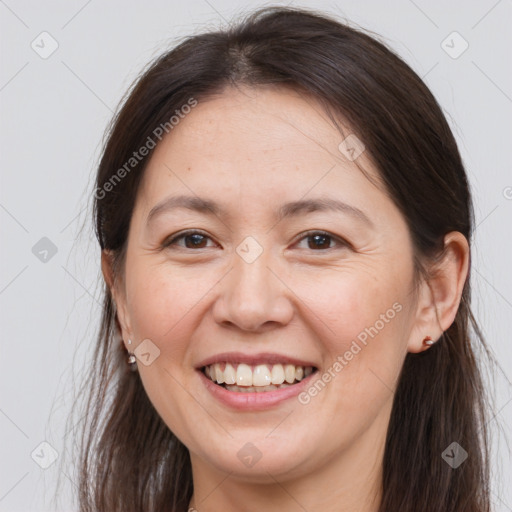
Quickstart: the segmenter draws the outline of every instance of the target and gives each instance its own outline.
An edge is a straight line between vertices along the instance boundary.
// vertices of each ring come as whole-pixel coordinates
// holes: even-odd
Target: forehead
[[[262,156],[268,152],[282,151],[297,146],[304,150],[329,153],[334,149],[334,157],[340,157],[337,147],[342,136],[335,128],[322,107],[313,97],[289,88],[276,88],[268,86],[260,86],[256,88],[243,87],[239,88],[227,87],[221,93],[202,101],[172,130],[168,137],[170,146],[175,145],[186,144],[187,148],[202,146],[201,154],[212,151],[218,159],[222,156],[216,144],[222,142],[222,149],[231,152],[243,153],[248,156],[256,154]]]
[[[347,125],[343,125],[344,135],[336,128],[321,105],[314,99],[291,89],[259,87],[237,89],[228,87],[222,93],[197,104],[170,132],[156,147],[145,172],[140,191],[148,209],[156,201],[171,192],[222,197],[240,202],[254,200],[262,207],[267,204],[297,199],[313,192],[321,194],[332,192],[361,200],[365,194],[383,194],[364,175],[357,165],[362,166],[369,175],[378,180],[378,174],[364,152],[353,162],[347,156],[343,140],[354,136]]]

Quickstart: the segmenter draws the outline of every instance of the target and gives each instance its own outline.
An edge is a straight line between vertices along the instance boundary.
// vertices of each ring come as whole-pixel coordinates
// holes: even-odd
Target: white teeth
[[[223,373],[220,367],[220,363],[219,365],[218,363],[214,365],[214,372],[215,378],[218,384],[220,384],[224,383],[224,371]]]
[[[290,384],[294,382],[295,378],[295,366],[290,364],[286,364],[284,368],[284,373],[286,382]]]
[[[281,364],[277,364],[272,366],[271,378],[272,384],[276,385],[281,384],[284,382],[285,378],[283,366]]]
[[[253,386],[263,386],[270,385],[272,382],[271,375],[270,371],[266,365],[259,365],[254,368],[252,375],[252,382]]]
[[[241,363],[238,366],[236,373],[236,384],[239,386],[252,386],[253,382],[252,381],[252,372],[251,367],[246,364]]]
[[[226,364],[224,372],[224,380],[225,384],[230,385],[232,385],[236,383],[236,374],[235,370],[231,364],[227,363]]]
[[[247,392],[258,392],[256,393],[271,391],[285,387],[289,386],[289,384],[282,384],[280,385],[271,385],[259,387],[255,386],[251,387],[241,387],[234,385],[229,385],[225,388],[230,391],[246,393]]]
[[[252,366],[242,363],[238,364],[222,363],[216,363],[205,368],[205,375],[218,384],[224,384],[228,390],[243,392],[255,392],[268,391],[299,382],[313,372],[313,367],[296,366],[291,364],[263,364]]]

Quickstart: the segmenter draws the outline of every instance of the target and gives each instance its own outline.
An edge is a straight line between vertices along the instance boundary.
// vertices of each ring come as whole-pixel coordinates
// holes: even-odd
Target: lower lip
[[[238,392],[230,391],[214,382],[203,374],[202,370],[197,370],[202,381],[210,393],[218,400],[224,404],[239,410],[264,410],[290,399],[301,393],[308,385],[311,378],[317,373],[316,371],[298,383],[279,389],[273,391],[259,392]]]

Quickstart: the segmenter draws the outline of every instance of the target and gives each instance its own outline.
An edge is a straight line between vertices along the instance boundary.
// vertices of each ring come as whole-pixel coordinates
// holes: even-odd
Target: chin
[[[250,481],[258,483],[275,483],[275,479],[284,480],[300,477],[313,471],[312,455],[319,450],[309,449],[301,439],[306,436],[294,435],[288,437],[288,441],[281,439],[264,439],[268,433],[268,429],[265,433],[258,433],[254,435],[240,435],[221,443],[212,440],[209,444],[203,447],[201,459],[209,465],[214,467],[219,471],[231,474],[232,477],[245,481]],[[223,446],[212,453],[211,446]],[[295,443],[291,444],[289,439],[298,439]]]

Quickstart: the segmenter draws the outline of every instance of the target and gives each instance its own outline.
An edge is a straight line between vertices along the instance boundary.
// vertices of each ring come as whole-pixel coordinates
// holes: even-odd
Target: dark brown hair
[[[114,253],[114,272],[121,277],[130,221],[138,188],[152,151],[134,165],[126,166],[134,152],[155,138],[156,127],[168,126],[171,116],[192,100],[199,101],[236,85],[289,87],[318,99],[334,122],[344,119],[365,145],[380,174],[387,193],[402,212],[412,235],[417,269],[429,277],[422,263],[442,252],[444,234],[458,230],[471,242],[474,221],[468,179],[454,138],[436,99],[410,67],[374,35],[310,10],[272,7],[257,11],[227,29],[191,36],[153,62],[137,80],[109,127],[95,183],[94,221],[100,248]],[[485,389],[476,352],[492,358],[470,310],[470,280],[468,275],[455,321],[432,348],[419,354],[407,354],[397,386],[385,447],[380,512],[488,512],[490,508],[488,432]],[[119,328],[109,287],[105,285],[101,321],[90,378],[84,384],[85,401],[78,461],[79,511],[84,512],[186,511],[193,489],[188,449],[172,433],[151,404],[138,374],[127,371],[125,350],[119,339]],[[449,466],[440,455],[453,441],[459,443],[470,455],[457,470]]]

